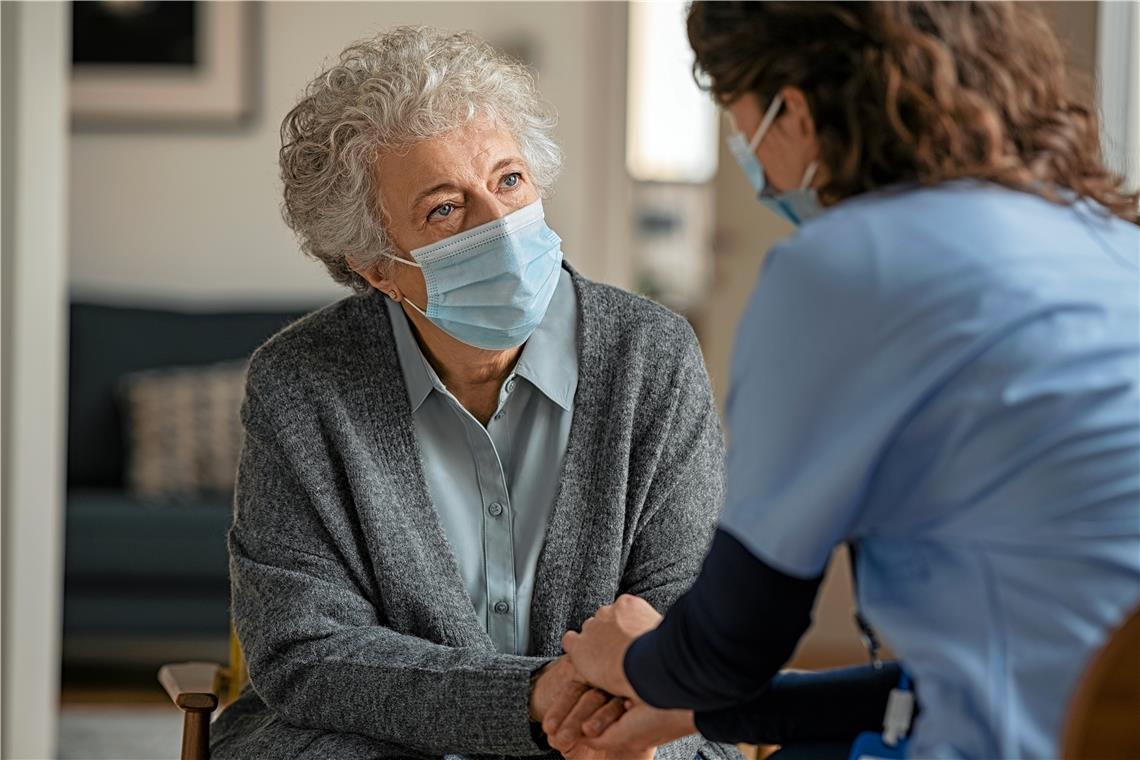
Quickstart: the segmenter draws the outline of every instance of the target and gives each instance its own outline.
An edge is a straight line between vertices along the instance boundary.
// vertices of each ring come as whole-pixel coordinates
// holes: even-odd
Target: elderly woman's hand
[[[568,701],[572,705],[591,688],[585,684],[567,657],[562,656],[543,667],[534,679],[529,702],[529,712],[531,721],[545,722],[553,707]]]
[[[616,696],[635,697],[635,693],[624,673],[623,660],[628,647],[639,636],[657,627],[663,617],[647,602],[633,595],[622,595],[612,604],[600,608],[595,615],[584,623],[581,633],[567,632],[563,638],[563,649],[584,681]]]

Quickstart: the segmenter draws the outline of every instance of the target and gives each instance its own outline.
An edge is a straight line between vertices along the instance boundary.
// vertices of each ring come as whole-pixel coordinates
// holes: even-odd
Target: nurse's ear
[[[784,101],[784,115],[778,118],[774,126],[783,132],[783,136],[805,167],[811,162],[819,159],[819,151],[814,120],[805,94],[800,88],[793,86],[785,86],[780,91]]]

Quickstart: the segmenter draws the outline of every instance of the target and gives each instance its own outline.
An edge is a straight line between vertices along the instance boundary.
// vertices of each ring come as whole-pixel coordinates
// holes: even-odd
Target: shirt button
[[[489,514],[493,517],[499,517],[503,511],[503,505],[497,502],[493,502],[488,506],[488,510]]]
[[[494,419],[496,420],[500,420],[503,416],[503,412],[501,411],[494,415]]]
[[[498,601],[494,606],[494,611],[499,614],[507,614],[510,610],[510,604],[505,601]]]
[[[506,388],[507,393],[512,393],[515,388],[516,384],[516,379],[512,378],[507,381]]]

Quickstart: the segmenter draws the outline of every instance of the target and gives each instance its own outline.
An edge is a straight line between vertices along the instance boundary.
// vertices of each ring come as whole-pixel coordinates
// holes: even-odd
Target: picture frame
[[[118,35],[113,16],[108,23],[99,18],[98,31],[76,29],[72,32],[84,41],[82,56],[77,42],[73,49],[70,106],[73,127],[80,130],[193,126],[236,127],[248,121],[253,114],[253,91],[252,70],[255,48],[255,10],[251,2],[199,2],[182,3],[192,9],[194,18],[178,44],[192,44],[192,54],[172,57],[170,61],[132,60],[131,34],[153,45],[155,35],[147,31],[145,19],[136,18]],[[95,4],[89,1],[79,10],[89,19]],[[163,3],[137,3],[152,6],[151,10],[170,11]],[[107,35],[103,51],[98,34]],[[108,16],[121,11],[111,8]]]

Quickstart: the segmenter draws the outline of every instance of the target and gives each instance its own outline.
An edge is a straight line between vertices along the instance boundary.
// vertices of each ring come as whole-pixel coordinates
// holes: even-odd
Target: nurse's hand
[[[613,697],[595,689],[582,695],[575,706],[556,729],[548,729],[552,721],[543,722],[550,745],[570,760],[616,760],[651,759],[659,745],[696,732],[692,710],[659,710],[634,700]]]
[[[589,748],[583,745],[572,750],[562,753],[565,760],[652,760],[655,756],[655,749],[650,749],[644,752],[632,753],[624,749],[614,753]]]
[[[661,710],[635,700],[626,700],[624,711],[619,714],[612,711],[600,710],[583,725],[584,738],[578,744],[613,756],[632,757],[646,751],[652,752],[654,748],[697,732],[693,710]]]
[[[637,697],[624,672],[623,661],[627,649],[635,639],[658,626],[662,617],[648,602],[631,595],[622,595],[612,604],[600,608],[595,615],[584,623],[581,633],[567,632],[562,641],[564,650],[582,679],[612,695],[624,697]]]
[[[611,722],[624,711],[623,700],[596,690],[584,694],[556,732],[547,736],[550,746],[559,751],[568,760],[652,760],[655,754],[655,745],[635,745],[629,742],[613,743],[604,748],[590,746],[581,730],[582,719],[591,719],[596,715],[608,715],[606,723]]]

